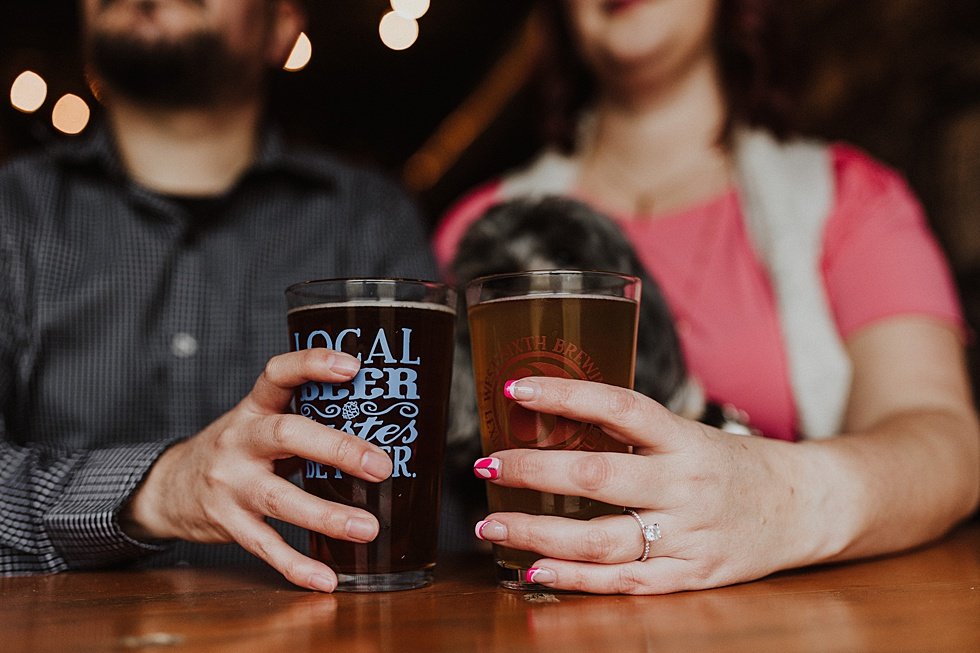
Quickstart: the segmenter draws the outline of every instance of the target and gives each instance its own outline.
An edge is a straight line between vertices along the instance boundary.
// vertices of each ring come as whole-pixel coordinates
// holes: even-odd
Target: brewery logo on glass
[[[484,418],[488,428],[488,436],[495,447],[503,448],[507,446],[592,450],[597,442],[593,432],[598,428],[592,425],[529,410],[506,398],[503,393],[503,385],[508,381],[530,376],[542,376],[603,382],[603,375],[595,360],[575,343],[562,338],[540,335],[521,338],[503,346],[491,362],[481,388],[486,407]],[[504,424],[498,424],[495,415],[503,418]]]
[[[413,329],[406,327],[392,329],[378,328],[371,331],[357,327],[344,329],[333,335],[320,328],[307,332],[295,331],[291,334],[294,350],[322,347],[340,350],[356,355],[361,362],[361,368],[351,383],[337,384],[309,382],[300,387],[296,395],[298,412],[325,425],[350,434],[372,443],[389,453],[393,461],[392,478],[415,477],[412,445],[419,436],[417,420],[421,400],[418,369],[423,362],[419,353],[413,349]],[[342,478],[342,471],[311,461],[306,461],[305,478]]]

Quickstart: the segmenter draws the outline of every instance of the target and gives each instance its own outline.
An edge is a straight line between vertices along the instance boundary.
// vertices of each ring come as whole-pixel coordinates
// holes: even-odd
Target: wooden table
[[[386,651],[558,651],[796,651],[980,651],[980,522],[972,521],[938,543],[903,555],[779,574],[756,582],[713,590],[662,596],[640,597],[563,594],[527,595],[495,588],[488,558],[451,559],[438,568],[436,584],[426,589],[398,593],[325,595],[293,589],[270,572],[179,569],[143,571],[78,572],[57,575],[0,579],[0,651],[209,651],[296,653],[311,651],[379,652]]]

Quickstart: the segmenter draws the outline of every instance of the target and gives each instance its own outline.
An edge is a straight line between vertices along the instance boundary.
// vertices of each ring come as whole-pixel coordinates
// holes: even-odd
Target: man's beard
[[[243,96],[254,90],[255,82],[246,72],[242,62],[231,55],[217,34],[202,31],[187,36],[179,41],[148,43],[124,34],[94,33],[89,42],[89,60],[96,74],[110,89],[131,100],[163,108],[184,108],[213,106],[222,100]]]

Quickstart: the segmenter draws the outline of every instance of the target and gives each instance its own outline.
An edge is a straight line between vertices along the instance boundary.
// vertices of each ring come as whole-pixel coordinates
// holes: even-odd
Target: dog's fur
[[[568,198],[554,196],[535,200],[512,200],[494,205],[464,233],[450,271],[461,288],[477,277],[500,273],[545,269],[567,269],[612,271],[639,277],[642,281],[634,389],[664,404],[675,404],[687,381],[687,372],[671,314],[657,284],[649,277],[626,238],[613,222],[584,203]],[[462,314],[457,334],[450,425],[450,462],[468,465],[479,455],[478,420],[466,317]]]

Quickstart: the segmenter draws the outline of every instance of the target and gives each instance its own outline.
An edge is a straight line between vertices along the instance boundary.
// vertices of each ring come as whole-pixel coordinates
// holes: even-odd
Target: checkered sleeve
[[[161,548],[140,543],[126,536],[120,528],[117,515],[131,494],[168,443],[116,446],[85,451],[34,444],[23,445],[12,431],[14,407],[26,398],[16,396],[16,377],[24,365],[21,359],[30,346],[25,304],[27,283],[21,253],[10,233],[0,229],[0,574],[51,572],[80,567],[103,566]]]
[[[120,528],[118,514],[154,462],[169,444],[165,443],[130,445],[84,451],[45,451],[38,447],[17,447],[5,435],[0,448],[0,499],[4,507],[0,519],[0,574],[52,572],[75,568],[107,566],[164,549],[159,545],[139,542],[127,536]]]

